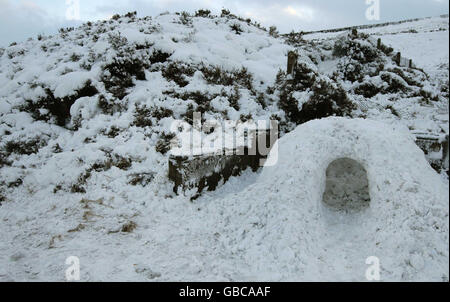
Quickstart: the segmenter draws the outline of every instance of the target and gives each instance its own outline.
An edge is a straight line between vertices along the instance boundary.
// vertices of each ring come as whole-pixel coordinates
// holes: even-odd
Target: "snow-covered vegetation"
[[[65,259],[73,254],[82,261],[82,281],[151,280],[165,281],[194,280],[363,280],[368,247],[349,252],[351,239],[324,234],[322,243],[318,238],[325,230],[315,213],[295,212],[294,205],[300,210],[313,200],[309,196],[322,190],[316,186],[307,191],[303,202],[300,190],[288,195],[282,188],[298,184],[280,176],[276,181],[284,184],[278,188],[269,184],[269,169],[264,169],[263,175],[246,171],[213,192],[206,193],[194,202],[188,202],[195,192],[174,193],[167,175],[170,141],[193,124],[193,112],[201,112],[205,120],[278,120],[285,149],[294,148],[288,140],[303,139],[299,125],[313,120],[336,116],[380,121],[389,136],[390,127],[402,129],[404,136],[396,143],[409,147],[392,146],[392,150],[370,150],[366,152],[387,152],[391,158],[368,173],[382,184],[383,170],[403,188],[397,193],[389,191],[396,186],[385,186],[381,194],[370,187],[371,197],[380,216],[369,218],[360,234],[356,225],[339,226],[342,233],[351,228],[360,245],[368,235],[376,252],[387,261],[383,266],[387,280],[448,280],[448,203],[442,193],[448,188],[448,177],[440,165],[434,167],[440,176],[427,165],[420,150],[407,142],[408,131],[448,135],[448,43],[448,18],[434,18],[431,29],[419,21],[349,32],[279,35],[275,28],[265,29],[256,22],[238,17],[224,9],[219,17],[201,9],[193,16],[185,12],[140,18],[133,13],[62,30],[53,36],[41,36],[0,50],[0,255],[0,280],[64,280]],[[416,167],[405,185],[397,177],[407,177],[389,165],[403,157],[394,151],[413,156],[395,166],[403,169],[409,164]],[[297,51],[299,58],[293,79],[285,73],[288,51]],[[416,68],[400,67],[394,60],[398,51],[414,61]],[[395,200],[383,208],[382,193]],[[383,226],[383,218],[393,213],[399,216]],[[414,241],[399,247],[395,238]],[[184,120],[175,132],[171,126],[175,120]],[[347,267],[350,262],[360,262],[361,266]],[[372,129],[371,134],[380,139],[380,133]],[[364,127],[355,122],[356,130]],[[387,145],[395,142],[386,138]],[[344,147],[352,142],[342,141]],[[439,55],[429,54],[434,49]]]

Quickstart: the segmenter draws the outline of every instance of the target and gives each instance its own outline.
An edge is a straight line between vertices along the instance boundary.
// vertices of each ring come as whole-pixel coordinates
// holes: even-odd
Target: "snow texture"
[[[352,82],[332,75],[349,60],[334,57],[331,50],[343,33],[306,35],[301,43],[289,44],[280,37],[276,38],[256,25],[234,17],[198,17],[173,14],[138,19],[132,15],[62,30],[56,35],[11,45],[0,52],[0,281],[65,281],[66,257],[77,256],[81,261],[81,281],[316,281],[365,280],[366,257],[379,256],[383,281],[424,280],[448,281],[448,176],[434,172],[412,140],[412,131],[428,134],[448,135],[448,45],[444,47],[440,35],[448,35],[448,17],[408,23],[367,30],[371,37],[357,41],[371,51],[377,36],[412,58],[424,71],[400,69],[415,81],[407,83],[393,72],[396,67],[386,55],[375,59],[385,66],[379,74]],[[194,202],[188,202],[195,191],[175,196],[167,176],[169,152],[163,154],[175,120],[181,120],[180,136],[188,130],[189,112],[199,109],[206,120],[265,120],[277,118],[283,128],[277,165],[256,173],[246,171],[212,192],[207,192]],[[278,74],[282,77],[288,51],[295,49],[299,52],[299,62],[309,73],[304,80],[313,74],[319,101],[325,99],[318,84],[327,84],[324,91],[341,85],[355,109],[349,115],[356,120],[333,118],[314,121],[297,126],[280,107],[280,86],[276,83]],[[367,173],[369,204],[354,211],[342,204],[334,209],[322,201],[329,163],[344,157],[358,161]],[[357,190],[352,199],[367,199],[363,186],[354,189],[344,180],[361,169],[347,175],[335,174],[335,185],[345,184],[332,195],[344,194],[345,188]],[[314,96],[310,86],[291,93],[300,110]],[[381,91],[368,98],[354,92],[363,84],[372,84]],[[419,38],[437,53],[431,56],[413,43]],[[406,91],[384,92],[389,86],[384,77]],[[217,133],[203,136],[209,144],[216,141]],[[334,182],[332,169],[328,181]],[[414,28],[420,33],[407,32]]]

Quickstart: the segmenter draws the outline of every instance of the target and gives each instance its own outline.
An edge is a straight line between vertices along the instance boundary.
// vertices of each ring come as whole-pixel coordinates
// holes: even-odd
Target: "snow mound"
[[[222,226],[226,229],[233,228],[240,236],[239,250],[248,262],[265,272],[280,272],[280,280],[333,280],[364,281],[367,267],[365,260],[373,255],[380,259],[382,280],[438,280],[448,280],[448,229],[448,186],[428,164],[406,128],[398,128],[378,122],[360,119],[328,118],[305,123],[279,140],[278,155],[273,150],[270,157],[278,156],[278,162],[275,166],[265,167],[257,183],[246,191],[230,197],[224,202],[230,210],[230,215],[223,219]],[[331,163],[340,158],[353,159],[362,165],[367,172],[370,197],[370,206],[359,211],[331,211],[322,200],[326,183],[326,170]],[[247,212],[237,211],[235,206],[246,208]],[[247,205],[243,206],[241,201],[246,201]]]

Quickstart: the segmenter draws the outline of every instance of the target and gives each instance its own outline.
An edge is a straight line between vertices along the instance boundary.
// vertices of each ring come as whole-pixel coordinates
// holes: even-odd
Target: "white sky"
[[[220,14],[221,8],[227,8],[234,14],[250,18],[259,22],[264,26],[276,25],[281,32],[322,29],[399,20],[420,17],[435,16],[449,13],[449,0],[380,0],[380,21],[368,21],[364,15],[368,6],[365,2],[374,0],[270,0],[159,0],[79,0],[80,10],[80,22],[66,20],[67,3],[78,0],[0,0],[0,46],[6,46],[14,41],[18,42],[41,34],[55,34],[60,27],[75,26],[84,21],[93,21],[107,18],[116,13],[123,14],[130,11],[137,11],[139,16],[154,16],[165,11],[175,12],[180,11],[193,12],[201,8],[209,9],[215,14]]]

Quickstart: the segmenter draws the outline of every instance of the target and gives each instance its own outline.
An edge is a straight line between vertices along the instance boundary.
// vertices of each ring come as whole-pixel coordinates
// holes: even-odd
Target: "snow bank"
[[[280,280],[333,280],[364,281],[367,267],[365,260],[371,256],[379,257],[382,269],[381,276],[383,281],[394,280],[448,280],[448,187],[426,161],[425,157],[405,128],[397,128],[377,122],[360,119],[329,118],[305,123],[279,140],[278,165],[265,167],[257,183],[246,191],[227,198],[222,209],[229,208],[229,214],[218,218],[225,230],[233,229],[233,237],[239,235],[236,251],[240,251],[247,261],[260,270],[260,276],[269,271],[281,273]],[[325,172],[329,164],[340,158],[354,159],[366,169],[369,183],[370,207],[357,213],[350,213],[329,210],[322,201],[326,180]],[[268,278],[273,280],[274,273]]]

